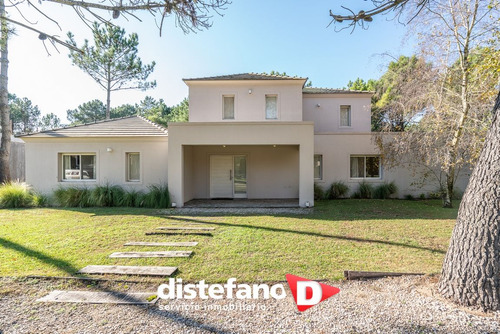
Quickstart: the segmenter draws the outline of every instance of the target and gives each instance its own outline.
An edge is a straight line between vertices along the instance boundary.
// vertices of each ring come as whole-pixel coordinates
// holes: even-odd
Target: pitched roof
[[[187,78],[182,81],[208,81],[221,80],[219,81],[228,80],[308,80],[305,78],[294,76],[295,77],[284,75],[273,75],[265,73],[242,73],[238,74],[215,76],[210,77],[194,78]]]
[[[56,138],[85,137],[145,137],[167,136],[168,130],[140,116],[130,116],[126,117],[106,120],[80,125],[64,127],[59,129],[49,130],[31,134],[20,135],[19,137]]]
[[[303,89],[303,93],[306,94],[372,94],[375,92],[369,91],[350,90],[340,89],[324,88],[308,87],[304,87]]]

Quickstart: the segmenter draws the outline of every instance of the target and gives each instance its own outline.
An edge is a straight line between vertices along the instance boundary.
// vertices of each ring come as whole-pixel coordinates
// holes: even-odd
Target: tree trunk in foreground
[[[495,102],[493,122],[487,136],[482,152],[471,176],[459,209],[457,220],[443,265],[439,288],[440,293],[445,297],[461,305],[479,307],[485,310],[500,310],[500,114],[500,91]]]
[[[8,36],[8,28],[5,20],[1,20],[0,25],[1,32],[0,43],[0,120],[0,124],[2,129],[1,133],[0,156],[0,183],[6,182],[10,180],[10,172],[9,163],[12,129],[10,119],[10,113],[8,103],[8,77],[7,73],[8,69],[8,50],[7,46]],[[0,16],[5,16],[5,5],[4,0],[0,0]]]

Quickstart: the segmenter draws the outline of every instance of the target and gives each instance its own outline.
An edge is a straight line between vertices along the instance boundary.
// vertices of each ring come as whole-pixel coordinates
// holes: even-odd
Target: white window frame
[[[382,180],[383,176],[383,169],[381,157],[380,155],[372,154],[352,154],[354,155],[349,155],[349,162],[348,166],[349,170],[348,169],[349,174],[348,174],[350,179],[353,180]],[[379,159],[379,176],[377,177],[366,177],[366,158],[368,158],[369,157],[374,157]],[[360,158],[360,157],[364,158],[364,170],[363,177],[351,177],[351,158]]]
[[[314,154],[314,163],[316,163],[316,157],[320,156],[319,162],[320,160],[320,174],[319,178],[315,177],[314,176],[314,180],[320,181],[323,180],[324,174],[324,168],[323,155],[321,154]],[[317,166],[314,166],[314,170],[316,167]]]
[[[126,152],[125,155],[125,181],[128,183],[138,183],[142,182],[142,156],[141,152],[135,151],[133,152]],[[130,178],[130,174],[129,157],[131,154],[135,154],[139,155],[139,179],[132,179]]]
[[[279,105],[280,103],[279,94],[275,93],[267,93],[265,94],[264,103],[264,115],[266,120],[271,120],[269,121],[275,120],[279,120],[280,118],[280,109]],[[276,99],[276,118],[268,118],[267,115],[267,105],[266,101],[268,97],[275,97]]]
[[[97,169],[98,163],[97,164],[98,159],[98,156],[96,152],[74,152],[70,153],[66,152],[62,153],[62,152],[58,154],[60,161],[60,172],[59,181],[62,182],[97,182],[98,178],[98,167]],[[94,156],[94,177],[96,178],[90,179],[66,179],[65,177],[64,160],[64,156],[76,156],[76,155],[80,156],[80,162],[81,160],[81,156]]]
[[[339,108],[339,127],[342,128],[351,128],[352,126],[352,105],[340,105]],[[348,107],[349,109],[349,125],[342,125],[342,108],[344,107]]]
[[[234,93],[223,93],[221,99],[221,103],[222,109],[221,107],[222,116],[222,120],[235,120],[236,116],[236,94]],[[226,97],[233,97],[234,104],[233,105],[233,118],[225,118],[224,111],[224,98]]]

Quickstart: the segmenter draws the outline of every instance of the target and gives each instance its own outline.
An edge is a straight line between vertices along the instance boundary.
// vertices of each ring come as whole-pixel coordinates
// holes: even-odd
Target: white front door
[[[233,155],[211,155],[210,158],[210,198],[233,198]]]

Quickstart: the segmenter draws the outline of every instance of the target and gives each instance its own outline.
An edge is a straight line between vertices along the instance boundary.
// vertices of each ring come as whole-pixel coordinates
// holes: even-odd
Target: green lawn
[[[0,276],[53,275],[73,275],[79,269],[89,264],[128,265],[167,265],[180,267],[177,276],[190,281],[204,279],[209,282],[222,282],[233,276],[240,281],[269,281],[282,280],[289,273],[313,279],[340,279],[344,270],[365,270],[439,273],[457,213],[457,209],[442,209],[439,201],[367,200],[320,201],[311,215],[259,216],[197,216],[161,215],[156,209],[113,208],[63,209],[50,208],[34,209],[0,210]],[[117,251],[160,250],[152,247],[122,247],[126,241],[200,241],[191,259],[108,259],[108,254]],[[212,236],[144,236],[145,232],[152,231],[158,226],[187,223],[205,223],[217,228]]]

